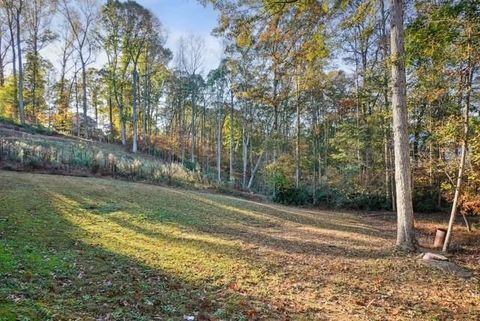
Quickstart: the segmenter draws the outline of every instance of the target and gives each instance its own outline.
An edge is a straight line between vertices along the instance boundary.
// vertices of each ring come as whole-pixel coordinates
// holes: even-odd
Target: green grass
[[[463,281],[416,264],[414,258],[392,251],[395,229],[393,217],[307,210],[248,201],[226,196],[111,180],[19,173],[0,171],[0,320],[183,320],[184,316],[193,315],[199,320],[346,320],[450,320],[473,320],[480,317],[479,281]],[[478,273],[478,262],[469,259],[478,255],[478,242],[457,258]],[[423,243],[430,240],[436,220],[422,220],[418,225]],[[476,230],[469,238],[479,238]],[[466,237],[462,229],[457,235],[462,237]]]

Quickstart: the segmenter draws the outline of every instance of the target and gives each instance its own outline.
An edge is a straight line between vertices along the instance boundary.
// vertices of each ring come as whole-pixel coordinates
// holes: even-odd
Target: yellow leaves
[[[324,13],[327,14],[330,12],[329,4],[328,1],[324,1],[322,4],[322,8]]]
[[[253,43],[253,41],[251,35],[246,31],[242,31],[237,37],[236,42],[238,47],[243,48],[251,46]]]
[[[251,30],[250,25],[246,23],[242,23],[237,26],[236,35],[237,33],[236,39],[236,43],[238,47],[243,48],[251,46],[253,43],[253,39]]]
[[[329,51],[322,32],[318,31],[312,38],[312,39],[305,44],[306,50],[306,59],[310,62],[312,62],[318,59],[323,59],[329,56]]]
[[[368,16],[373,16],[375,12],[375,1],[370,0],[366,0],[358,5],[358,6],[351,16],[350,19],[346,20],[343,24],[344,28],[350,28],[352,27],[360,24],[366,20]]]
[[[228,29],[228,28],[230,25],[230,17],[228,15],[224,14],[222,14],[220,18],[220,21],[218,29],[223,31],[224,30]]]

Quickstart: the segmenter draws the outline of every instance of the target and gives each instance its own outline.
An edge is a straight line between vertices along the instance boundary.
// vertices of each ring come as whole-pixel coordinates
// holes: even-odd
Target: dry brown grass
[[[227,196],[109,180],[0,172],[0,229],[4,256],[12,262],[3,266],[0,277],[17,280],[0,285],[0,316],[27,315],[34,320],[41,320],[42,313],[54,319],[109,320],[182,320],[184,315],[195,315],[196,319],[229,320],[480,320],[479,251],[479,230],[469,233],[458,223],[454,237],[456,251],[453,259],[473,270],[477,278],[465,280],[429,268],[417,263],[414,256],[394,251],[395,219],[393,213],[358,213],[301,209],[251,201]],[[420,242],[424,245],[432,244],[436,226],[445,226],[446,215],[421,215],[416,222]],[[41,264],[29,265],[31,252],[39,254]],[[48,263],[58,259],[59,263],[53,269]],[[19,290],[27,288],[30,296]],[[12,267],[23,266],[22,271]]]

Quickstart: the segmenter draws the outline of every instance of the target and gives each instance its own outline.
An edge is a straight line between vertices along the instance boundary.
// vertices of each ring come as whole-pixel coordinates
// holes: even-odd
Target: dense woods
[[[297,320],[409,320],[480,320],[480,0],[0,0],[0,321],[91,320],[103,321],[148,320],[224,321]]]
[[[219,11],[218,27],[212,32],[224,42],[224,57],[217,68],[210,70],[205,65],[205,41],[195,34],[181,38],[174,52],[165,46],[166,34],[158,17],[135,1],[59,0],[2,0],[0,10],[0,113],[4,120],[46,128],[78,137],[122,144],[133,153],[140,151],[154,155],[166,163],[181,163],[187,169],[198,173],[212,184],[262,193],[281,203],[373,210],[399,210],[403,215],[399,230],[399,243],[414,244],[414,235],[401,235],[413,227],[413,210],[431,212],[452,207],[452,214],[480,214],[480,131],[478,66],[480,57],[480,3],[466,0],[444,1],[357,0],[353,1],[270,1],[230,0],[204,1]]]

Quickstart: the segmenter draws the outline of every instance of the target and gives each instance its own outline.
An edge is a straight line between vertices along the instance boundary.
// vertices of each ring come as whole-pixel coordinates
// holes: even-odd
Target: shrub
[[[281,187],[276,190],[273,199],[274,202],[281,203],[287,205],[300,205],[311,204],[313,200],[311,193],[305,189],[301,188]]]
[[[71,141],[51,141],[28,139],[8,138],[10,139],[0,139],[0,159],[6,162],[2,166],[6,168],[13,163],[19,165],[15,168],[22,170],[42,170],[69,172],[73,170],[96,174],[107,175],[133,180],[142,180],[157,183],[180,185],[206,184],[206,180],[200,171],[191,171],[187,167],[177,163],[167,163],[142,155],[137,155],[133,158],[130,154],[118,155],[104,152],[94,145]]]
[[[413,202],[414,210],[418,212],[435,212],[441,210],[438,206],[438,196],[437,192],[427,188],[418,187],[414,191],[413,198]]]

